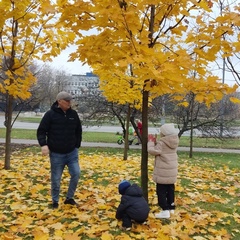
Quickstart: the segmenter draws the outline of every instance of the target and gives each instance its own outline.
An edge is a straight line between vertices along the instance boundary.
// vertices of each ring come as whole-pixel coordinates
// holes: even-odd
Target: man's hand
[[[43,146],[41,148],[42,155],[45,156],[49,154],[49,149],[47,145]]]

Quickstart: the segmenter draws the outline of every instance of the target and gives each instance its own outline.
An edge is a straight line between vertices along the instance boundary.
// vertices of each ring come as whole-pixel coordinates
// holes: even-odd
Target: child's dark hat
[[[121,181],[118,187],[119,192],[122,196],[124,194],[127,188],[131,186],[130,182],[126,180],[122,180],[124,181]]]

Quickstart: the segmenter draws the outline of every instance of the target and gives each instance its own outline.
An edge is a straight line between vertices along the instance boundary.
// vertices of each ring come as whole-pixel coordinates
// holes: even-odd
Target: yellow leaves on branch
[[[238,98],[232,97],[229,99],[234,103],[240,104],[240,100]]]
[[[6,92],[7,91],[8,93],[16,98],[20,98],[24,100],[30,97],[30,92],[28,91],[32,85],[33,85],[36,80],[36,77],[31,72],[24,69],[24,67],[21,67],[14,71],[14,73],[10,71],[5,72],[6,76],[7,76],[6,80],[4,80],[2,84],[0,84],[2,87],[2,92]]]
[[[206,79],[202,78],[196,78],[195,81],[190,79],[189,80],[182,83],[182,92],[180,92],[180,91],[172,96],[174,100],[179,102],[179,105],[182,105],[186,107],[188,106],[188,102],[185,102],[184,100],[188,94],[192,93],[195,97],[194,100],[200,103],[204,103],[209,108],[212,103],[216,103],[220,101],[225,95],[229,95],[236,92],[236,89],[239,87],[236,85],[230,87],[226,84],[221,83],[218,79],[219,78],[209,75]],[[230,100],[234,103],[239,103],[240,101],[235,97],[231,97]]]
[[[6,93],[6,92],[16,98],[27,99],[30,95],[29,88],[33,85],[36,79],[30,71],[29,67],[35,59],[46,61],[51,61],[52,58],[60,54],[63,49],[74,42],[76,34],[63,25],[58,23],[59,18],[58,5],[54,1],[46,0],[33,1],[25,0],[20,1],[0,1],[1,18],[0,23],[0,71],[4,73],[4,82],[1,82],[0,87],[1,92]]]
[[[224,56],[230,56],[233,49],[231,43],[221,37],[223,33],[233,35],[230,20],[225,24],[224,19],[233,19],[234,13],[230,14],[224,11],[224,18],[212,16],[214,1],[201,1],[197,2],[181,1],[181,3],[173,3],[169,1],[140,1],[136,0],[130,4],[119,1],[110,3],[106,1],[82,2],[72,4],[65,2],[60,9],[62,13],[62,22],[67,22],[68,26],[75,31],[81,32],[81,30],[90,30],[87,36],[79,35],[77,52],[71,55],[71,60],[77,59],[89,64],[100,78],[101,84],[101,89],[108,100],[122,104],[127,103],[134,104],[132,91],[135,90],[135,101],[138,105],[141,101],[143,89],[150,92],[153,98],[165,94],[177,94],[181,95],[186,91],[184,82],[188,82],[188,90],[193,91],[190,84],[196,80],[190,78],[193,71],[199,78],[204,79],[199,86],[199,100],[209,104],[212,100],[219,99],[215,91],[212,97],[210,91],[202,100],[203,90],[212,83],[211,79],[215,78],[214,86],[217,87],[217,78],[206,70],[211,62],[215,61],[220,51],[224,52]],[[144,83],[148,80],[153,80],[157,83],[153,86]],[[221,92],[221,88],[216,90]]]

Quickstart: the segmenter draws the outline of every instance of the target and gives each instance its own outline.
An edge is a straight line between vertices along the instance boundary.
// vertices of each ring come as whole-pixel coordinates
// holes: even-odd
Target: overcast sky
[[[84,67],[80,61],[68,62],[69,54],[75,51],[75,48],[73,47],[69,47],[69,48],[63,51],[62,52],[58,57],[54,58],[52,62],[51,62],[48,64],[58,70],[62,69],[63,70],[72,75],[73,74],[81,74],[85,75],[87,71],[88,72],[91,72],[91,68],[87,65],[84,65]]]

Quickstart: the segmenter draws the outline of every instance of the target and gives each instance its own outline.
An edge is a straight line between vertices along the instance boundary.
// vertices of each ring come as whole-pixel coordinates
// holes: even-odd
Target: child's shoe
[[[164,210],[159,213],[155,214],[155,217],[161,219],[170,218],[170,211],[168,210]]]

